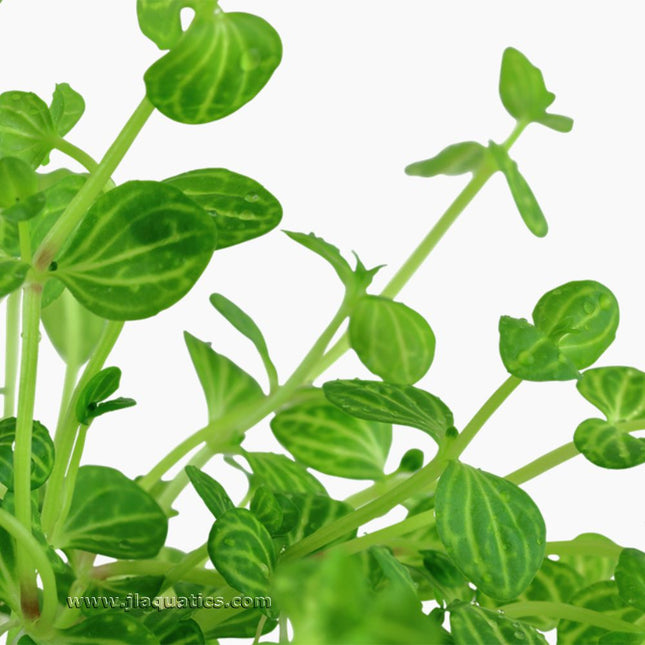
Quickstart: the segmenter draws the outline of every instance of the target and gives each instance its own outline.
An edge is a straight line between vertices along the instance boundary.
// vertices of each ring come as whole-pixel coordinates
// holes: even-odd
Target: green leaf
[[[415,472],[423,467],[424,459],[424,453],[418,449],[409,449],[402,457],[396,472],[408,472],[410,473]]]
[[[0,157],[16,157],[26,162],[34,168],[41,164],[53,147],[53,143],[57,137],[48,106],[38,96],[33,93],[19,91],[10,91],[0,94]]]
[[[284,520],[282,507],[276,495],[265,486],[260,486],[257,489],[251,501],[250,508],[251,512],[258,518],[272,536],[279,534],[281,528]]]
[[[82,116],[85,110],[85,102],[83,98],[79,93],[72,89],[68,83],[61,83],[56,85],[51,104],[49,108],[54,126],[59,136],[64,136],[75,126]]]
[[[545,237],[548,231],[548,225],[545,217],[528,183],[519,171],[517,163],[510,158],[505,148],[491,141],[489,144],[489,148],[498,167],[505,177],[518,210],[525,224],[532,233],[539,237]]]
[[[327,402],[320,391],[312,391],[311,396],[292,406],[279,411],[271,421],[271,428],[278,441],[299,461],[323,473],[355,479],[378,479],[383,477],[383,470],[391,443],[391,426],[350,416]]]
[[[378,546],[369,548],[371,553],[380,567],[384,575],[387,584],[393,587],[412,604],[421,603],[417,596],[417,587],[411,576],[408,568],[396,559],[389,548],[381,546]]]
[[[124,320],[147,318],[174,304],[188,292],[206,267],[215,247],[215,228],[209,215],[174,187],[152,181],[134,181],[123,184],[98,198],[72,236],[69,244],[57,260],[57,277],[62,280],[77,299],[92,312],[107,319]]]
[[[179,40],[183,32],[181,21],[181,9],[188,5],[187,0],[137,0],[137,16],[141,31],[162,50],[171,49]],[[203,1],[190,4],[197,10],[201,11],[207,3]]]
[[[448,555],[439,550],[422,550],[424,572],[432,589],[435,599],[440,603],[450,603],[455,600],[472,601],[475,592],[468,586],[468,580],[461,571],[457,568]]]
[[[267,617],[260,609],[251,608],[236,611],[231,617],[204,630],[204,636],[209,645],[214,641],[211,639],[238,638],[254,638],[257,632],[260,620]],[[213,611],[208,609],[196,611],[195,618],[200,623],[203,629],[208,625],[208,619],[213,617]],[[267,618],[261,631],[263,635],[273,631],[277,625],[277,619]]]
[[[603,535],[592,533],[585,533],[576,537],[571,543],[572,549],[581,551],[574,555],[561,555],[559,562],[569,566],[582,576],[585,585],[589,585],[599,581],[607,580],[613,576],[617,564],[620,547],[611,540]],[[593,554],[594,550],[598,554]],[[591,550],[592,554],[587,552]]]
[[[489,645],[493,644],[516,645],[546,645],[547,643],[543,635],[527,624],[517,621],[513,621],[500,614],[469,603],[459,602],[450,607],[450,625],[455,645]]]
[[[435,156],[429,159],[410,164],[405,169],[406,174],[414,176],[427,177],[433,177],[441,174],[450,175],[459,175],[470,172],[474,173],[480,168],[486,158],[487,152],[486,148],[477,142],[467,141],[448,146]]]
[[[279,36],[270,24],[257,16],[244,13],[226,13],[219,11],[213,14],[197,13],[190,26],[172,46],[171,50],[147,70],[144,76],[148,97],[154,106],[171,119],[184,123],[205,123],[220,119],[236,111],[256,96],[266,84],[279,64],[282,56],[282,45]],[[177,33],[173,33],[168,41],[173,41]]]
[[[131,399],[119,398],[103,402],[118,389],[121,377],[121,370],[116,367],[108,367],[100,371],[90,379],[81,392],[76,404],[76,416],[79,423],[89,425],[94,418],[106,413],[112,411],[134,406],[136,402]]]
[[[214,308],[232,325],[241,333],[251,341],[256,348],[264,364],[270,384],[272,388],[277,386],[278,380],[276,369],[270,357],[266,342],[262,333],[253,320],[241,309],[231,301],[222,295],[214,293],[210,297],[210,301]]]
[[[56,544],[56,548],[73,548],[118,558],[138,559],[154,557],[164,544],[168,526],[167,518],[155,500],[118,470],[101,466],[84,466],[79,469],[70,511]]]
[[[549,338],[546,334],[531,324],[525,319],[518,319],[507,316],[501,316],[499,324],[500,341],[499,350],[504,366],[509,373],[521,379],[533,381],[568,380],[577,378],[579,374],[578,370],[568,357],[561,352],[556,343]]]
[[[420,314],[403,304],[380,296],[365,296],[357,304],[350,317],[349,330],[350,344],[364,365],[372,372],[388,382],[399,384],[413,384],[425,375],[433,361],[435,349],[435,336],[430,326]]]
[[[271,577],[276,561],[276,555],[271,537],[267,530],[251,512],[242,508],[233,508],[215,522],[208,538],[208,552],[211,560],[219,572],[232,587],[249,596],[263,596],[269,594]]]
[[[645,612],[645,553],[637,549],[630,548],[626,548],[621,551],[615,573],[615,578],[619,593],[624,602]]]
[[[190,171],[163,181],[179,189],[213,217],[217,230],[217,249],[223,249],[262,236],[276,227],[282,219],[282,207],[277,199],[257,181],[243,175],[221,168]]]
[[[645,463],[645,438],[631,436],[628,431],[645,427],[645,373],[631,367],[604,367],[587,370],[577,384],[578,389],[582,395],[606,415],[607,420],[597,419],[588,419],[582,422],[575,431],[574,440],[577,449],[592,463],[605,468],[619,469],[632,467]]]
[[[420,429],[430,435],[437,443],[441,443],[448,428],[454,427],[454,419],[450,410],[440,399],[429,393],[409,385],[399,385],[374,381],[356,380],[339,380],[328,382],[323,385],[323,392],[328,400],[347,414],[360,418],[392,424],[403,425]]]
[[[563,133],[569,133],[573,128],[574,122],[572,118],[561,115],[545,113],[544,115],[534,120],[537,122],[556,131]]]
[[[42,310],[41,316],[45,330],[57,352],[66,363],[76,366],[81,366],[89,359],[100,340],[106,326],[106,321],[92,313],[80,304],[68,291],[64,290],[62,294]]]
[[[10,259],[0,259],[0,298],[18,289],[24,282],[30,267],[29,265],[18,260]]]
[[[244,455],[250,466],[253,473],[254,486],[264,484],[273,492],[326,494],[325,488],[303,465],[293,461],[284,455],[267,452],[245,452]]]
[[[204,392],[208,409],[208,418],[211,422],[239,408],[257,405],[264,395],[258,383],[248,374],[227,358],[216,352],[211,348],[209,343],[203,342],[185,331],[184,338],[193,363]]]
[[[160,643],[176,645],[204,645],[205,641],[204,636],[199,626],[195,620],[184,617],[191,609],[178,608],[176,609],[172,608],[159,611],[151,611],[145,614],[143,618],[143,624],[156,636]]]
[[[626,622],[635,622],[643,617],[643,612],[633,607],[629,607],[624,604],[618,592],[616,581],[600,581],[580,590],[569,600],[570,604],[602,613],[610,617],[617,618]],[[562,619],[559,623],[557,632],[558,636],[558,645],[567,645],[594,644],[599,642],[599,638],[608,633],[609,630],[583,623]],[[645,628],[641,637],[645,635]]]
[[[17,203],[22,201],[38,192],[39,188],[37,174],[29,164],[23,160],[15,157],[5,157],[0,159],[0,209],[7,209]]]
[[[88,586],[83,591],[82,597],[89,601],[81,606],[81,612],[87,616],[91,616],[108,611],[122,612],[124,608],[128,606],[128,597],[144,597],[152,600],[159,592],[164,581],[164,576],[130,576],[105,579],[92,578]]]
[[[152,632],[145,627],[142,623],[132,616],[121,613],[110,613],[90,618],[60,633],[61,641],[68,645],[82,645],[86,644],[99,645],[108,645],[112,643],[120,645],[124,643],[137,643],[137,645],[158,645],[159,642]]]
[[[219,518],[227,511],[235,507],[225,490],[218,482],[195,466],[189,465],[184,468],[194,488],[209,510],[215,518]]]
[[[545,551],[545,525],[539,510],[532,500],[524,491],[504,479],[457,462],[451,462],[439,479],[436,494],[436,511],[437,527],[442,541],[452,559],[481,591],[499,601],[511,600],[526,589],[542,564]]]
[[[39,422],[34,420],[32,426],[31,461],[31,490],[36,489],[43,485],[48,478],[54,466],[55,456],[54,444],[46,427]],[[0,421],[0,483],[12,491],[14,486],[14,448],[16,428],[16,417],[9,417]]]

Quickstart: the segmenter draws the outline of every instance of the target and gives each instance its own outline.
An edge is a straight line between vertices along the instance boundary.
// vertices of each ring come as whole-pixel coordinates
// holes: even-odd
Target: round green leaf
[[[522,593],[528,586],[542,564],[545,551],[545,525],[539,510],[530,497],[520,488],[501,478],[457,462],[451,462],[440,478],[436,493],[436,516],[439,535],[448,553],[471,581],[484,593],[499,601],[508,601]]]
[[[634,437],[612,424],[600,419],[587,419],[578,426],[574,434],[574,442],[577,449],[591,462],[601,467],[611,469],[619,469],[630,468],[645,463],[645,438]]]
[[[224,169],[204,169],[187,172],[169,179],[164,182],[180,189],[184,194],[192,199],[214,218],[217,229],[217,248],[222,249],[263,235],[276,227],[282,219],[282,207],[276,198],[259,183],[243,175]]]
[[[97,315],[111,320],[129,320],[149,317],[172,305],[187,293],[207,266],[215,246],[215,228],[211,217],[192,200],[184,196],[178,189],[161,183],[146,181],[133,181],[120,186],[98,198],[74,233],[68,246],[57,260],[57,277],[62,280],[80,303]]]
[[[47,428],[37,421],[33,421],[32,430],[31,469],[31,490],[41,487],[48,478],[52,470],[55,459],[54,445]],[[16,427],[16,417],[11,417],[0,420],[0,483],[13,491],[14,477],[13,457]]]
[[[52,120],[56,130],[61,137],[67,134],[76,124],[82,116],[85,110],[85,102],[83,98],[79,93],[72,89],[68,83],[62,83],[56,85],[50,109]]]
[[[218,571],[232,587],[248,596],[263,596],[269,594],[271,577],[276,561],[275,549],[270,535],[265,527],[248,509],[235,508],[228,511],[214,523],[208,539],[208,555]]]
[[[364,365],[372,372],[388,382],[402,384],[413,384],[425,375],[433,361],[435,349],[435,336],[430,326],[420,314],[403,304],[378,296],[366,296],[359,301],[352,312],[349,327],[350,344]]]
[[[282,45],[278,34],[266,21],[254,15],[243,13],[226,13],[219,11],[213,14],[197,13],[190,26],[168,53],[149,68],[144,75],[149,100],[167,117],[183,123],[204,123],[220,119],[236,111],[256,96],[268,81],[280,62],[282,54]]]
[[[144,491],[134,482],[117,470],[101,466],[84,466],[79,469],[69,514],[57,541],[56,548],[74,548],[118,558],[137,559],[154,557],[165,543],[168,525],[166,516],[155,500]]]
[[[615,578],[619,593],[624,602],[645,612],[645,553],[637,549],[630,548],[626,548],[621,551],[615,573]]]
[[[312,392],[312,396],[296,404],[277,413],[271,422],[272,431],[280,443],[299,461],[323,473],[355,479],[377,479],[383,477],[383,470],[391,442],[391,425],[351,417],[326,401],[321,392]]]

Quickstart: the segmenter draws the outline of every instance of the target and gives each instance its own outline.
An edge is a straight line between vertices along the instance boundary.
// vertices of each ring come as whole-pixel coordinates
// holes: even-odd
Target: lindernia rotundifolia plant
[[[645,463],[645,440],[633,434],[645,427],[645,374],[634,367],[593,367],[616,336],[619,303],[609,289],[592,279],[557,285],[537,300],[531,318],[500,317],[498,350],[509,376],[463,428],[456,428],[451,410],[438,396],[414,386],[432,366],[436,340],[430,324],[418,313],[395,298],[452,224],[494,173],[502,173],[528,231],[539,237],[547,234],[546,218],[509,150],[530,123],[568,133],[574,121],[548,110],[555,99],[537,68],[515,48],[503,52],[499,90],[503,105],[516,125],[503,143],[460,142],[406,168],[409,176],[472,175],[465,187],[379,294],[369,290],[376,271],[314,234],[286,232],[290,239],[328,264],[344,287],[344,297],[316,342],[290,376],[278,375],[262,332],[248,314],[221,293],[210,296],[212,307],[254,345],[266,370],[267,389],[208,343],[187,333],[184,340],[207,399],[208,424],[184,437],[169,454],[134,481],[112,467],[81,464],[91,425],[136,403],[118,394],[121,372],[108,359],[126,321],[151,317],[185,297],[217,251],[263,236],[281,223],[279,199],[253,179],[219,167],[188,171],[162,181],[113,182],[112,175],[154,110],[179,123],[198,125],[222,119],[250,102],[270,80],[282,57],[281,37],[262,17],[219,9],[216,0],[137,0],[140,30],[164,52],[144,74],[146,95],[99,163],[65,137],[84,114],[84,99],[66,83],[57,84],[50,104],[31,92],[11,91],[0,94],[0,292],[6,302],[4,413],[0,428],[0,631],[10,643],[74,644],[87,643],[213,643],[222,638],[299,644],[404,643],[445,644],[546,643],[543,633],[556,629],[559,645],[645,642],[645,553],[593,533],[564,542],[548,542],[543,515],[521,485],[580,453],[599,468],[624,469]],[[467,465],[460,456],[496,410],[523,381],[569,381],[599,412],[576,427],[569,442],[503,477]],[[33,419],[41,324],[67,368],[58,419]],[[165,543],[174,500],[189,485],[212,513],[212,525],[202,527],[203,545],[186,554]],[[131,598],[269,598],[263,605],[213,609],[182,602],[163,608],[141,605],[126,612],[119,601]],[[383,473],[399,425],[417,428],[437,443],[431,460],[416,448],[407,451],[395,472]],[[241,504],[202,468],[217,454],[248,476],[248,490]],[[326,369],[351,348],[373,376],[371,380],[321,378]],[[288,454],[248,451],[244,434],[264,419]],[[373,483],[345,500],[332,499],[314,472]],[[407,509],[406,519],[358,537],[358,528],[400,505]],[[86,173],[43,169],[54,149],[82,164]],[[114,605],[69,603],[78,597],[117,599]],[[194,9],[193,21],[184,29],[179,14],[185,4]],[[173,479],[166,474],[178,464],[186,466]]]

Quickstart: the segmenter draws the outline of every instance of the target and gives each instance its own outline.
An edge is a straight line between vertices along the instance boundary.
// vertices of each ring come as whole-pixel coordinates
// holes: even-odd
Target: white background
[[[438,340],[435,364],[420,385],[445,399],[461,428],[506,376],[497,351],[499,315],[529,316],[535,302],[547,290],[573,279],[597,279],[613,289],[622,307],[618,339],[597,364],[645,366],[643,275],[644,211],[642,193],[645,100],[643,70],[642,6],[639,2],[539,1],[381,1],[225,0],[223,9],[256,12],[271,22],[284,39],[284,60],[271,82],[254,101],[224,121],[202,126],[179,125],[155,113],[116,175],[117,180],[159,179],[194,168],[223,166],[256,178],[275,194],[284,206],[283,228],[317,233],[347,251],[356,250],[367,265],[387,264],[374,285],[381,288],[466,182],[464,178],[410,179],[403,167],[459,140],[504,140],[513,126],[496,93],[503,48],[515,45],[543,70],[548,87],[558,95],[552,110],[575,117],[574,131],[566,136],[532,125],[512,150],[551,223],[547,239],[536,239],[525,229],[500,175],[493,178],[399,297],[429,319]],[[84,462],[116,466],[132,477],[145,472],[177,442],[204,424],[207,412],[181,336],[185,328],[262,379],[261,364],[246,341],[229,328],[208,303],[208,294],[219,291],[246,309],[263,329],[282,379],[293,370],[336,308],[342,289],[330,268],[277,231],[264,238],[217,253],[198,284],[184,301],[151,320],[129,324],[109,362],[123,369],[122,394],[137,399],[138,407],[102,418],[91,428]],[[0,90],[32,90],[48,101],[55,83],[66,81],[86,97],[88,111],[69,139],[99,158],[143,95],[142,73],[161,54],[137,29],[134,0],[91,2],[84,0],[5,0],[0,7]],[[601,470],[580,457],[525,486],[545,515],[550,540],[569,539],[584,531],[600,531],[621,544],[644,548],[643,469]],[[475,440],[464,459],[501,476],[570,439],[578,422],[596,413],[570,383],[523,384]],[[182,517],[171,521],[170,542],[187,550],[203,542],[209,528],[208,514],[191,491],[179,499]],[[62,364],[46,342],[42,344],[37,416],[52,428],[62,377]],[[421,446],[431,457],[432,443],[422,433],[403,428],[396,430],[391,467],[408,447]],[[242,499],[245,480],[216,460],[207,469]],[[276,450],[266,423],[248,432],[247,449]],[[329,377],[368,376],[349,353],[329,371]],[[333,495],[341,497],[361,486],[326,477]]]

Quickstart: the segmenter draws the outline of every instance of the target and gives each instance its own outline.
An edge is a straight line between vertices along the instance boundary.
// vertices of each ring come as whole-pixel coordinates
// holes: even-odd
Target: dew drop
[[[536,542],[538,545],[542,545],[544,542],[545,541],[541,538],[537,538]]]
[[[517,631],[514,633],[514,637],[519,640],[524,640],[525,636],[521,631]]]
[[[248,202],[257,202],[259,199],[259,195],[258,195],[254,193],[250,193],[246,195],[245,196],[245,200]]]
[[[502,609],[498,609],[497,612],[498,616],[501,617],[505,616],[505,611]]]
[[[240,60],[240,66],[242,70],[248,72],[252,71],[258,67],[261,62],[261,57],[260,52],[256,49],[250,49],[244,51]]]
[[[596,302],[590,299],[587,299],[583,304],[583,308],[584,312],[588,314],[592,314],[596,311],[597,307],[597,306]]]

